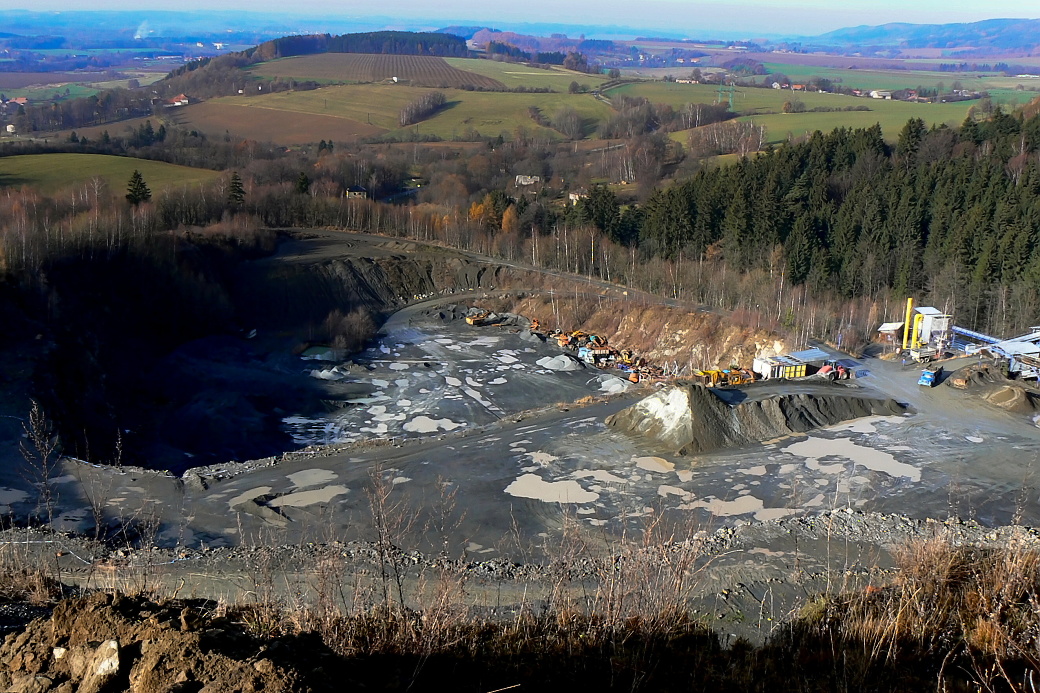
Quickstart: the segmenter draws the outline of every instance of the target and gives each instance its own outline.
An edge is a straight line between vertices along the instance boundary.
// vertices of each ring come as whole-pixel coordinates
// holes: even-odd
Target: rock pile
[[[869,415],[900,415],[906,409],[897,402],[863,396],[841,384],[819,384],[812,393],[779,394],[759,399],[747,399],[728,405],[709,388],[694,384],[679,384],[662,390],[608,418],[606,422],[609,426],[660,445],[665,451],[683,454],[698,454],[726,448],[740,447]]]

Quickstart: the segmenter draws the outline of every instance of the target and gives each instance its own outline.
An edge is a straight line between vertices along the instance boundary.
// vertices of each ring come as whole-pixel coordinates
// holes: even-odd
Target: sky
[[[989,18],[1040,18],[1040,4],[1035,0],[1003,0],[999,3],[976,0],[849,0],[744,0],[739,2],[688,0],[529,0],[521,2],[490,2],[486,0],[382,0],[376,3],[353,0],[304,0],[291,4],[294,13],[324,16],[379,16],[396,18],[407,28],[426,23],[437,26],[443,20],[494,25],[509,22],[630,26],[637,29],[656,28],[674,33],[697,34],[697,30],[730,31],[750,37],[756,34],[815,35],[847,26],[874,25],[892,22],[927,23],[971,22]],[[63,10],[137,10],[141,9],[193,11],[234,10],[285,13],[288,4],[283,0],[149,0],[146,5],[137,0],[93,0],[89,3],[72,5],[66,0],[0,0],[0,9]]]

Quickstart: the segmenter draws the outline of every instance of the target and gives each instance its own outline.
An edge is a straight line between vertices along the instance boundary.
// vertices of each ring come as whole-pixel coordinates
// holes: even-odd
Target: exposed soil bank
[[[842,385],[822,383],[812,385],[809,392],[776,392],[774,383],[737,390],[717,390],[694,384],[682,384],[669,387],[608,418],[607,425],[630,434],[644,438],[666,451],[689,455],[711,452],[720,449],[744,446],[796,433],[801,433],[848,420],[873,415],[894,415],[903,413],[905,408],[893,400],[868,397]]]

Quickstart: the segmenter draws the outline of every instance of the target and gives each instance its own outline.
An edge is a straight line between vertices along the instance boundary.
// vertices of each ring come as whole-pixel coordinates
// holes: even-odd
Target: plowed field
[[[373,82],[392,81],[395,76],[399,83],[436,88],[464,88],[468,86],[486,89],[504,89],[503,83],[493,78],[453,67],[439,57],[399,55],[327,53],[281,59],[258,65],[252,71],[259,76],[302,79],[333,82]]]
[[[290,145],[308,143],[323,139],[346,142],[380,134],[386,130],[375,126],[341,117],[275,110],[259,106],[206,102],[183,107],[172,118],[176,124],[212,135],[222,135],[226,132],[239,137]],[[258,103],[255,98],[246,103]]]

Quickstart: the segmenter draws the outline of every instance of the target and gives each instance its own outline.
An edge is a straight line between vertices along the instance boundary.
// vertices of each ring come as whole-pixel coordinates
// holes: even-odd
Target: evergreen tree
[[[244,190],[241,179],[237,172],[233,172],[230,178],[227,201],[230,206],[235,207],[241,206],[244,202]]]
[[[144,180],[139,170],[135,169],[129,179],[126,198],[130,204],[135,206],[143,202],[151,199],[151,192]]]
[[[295,183],[294,190],[297,194],[306,194],[309,190],[311,182],[305,172],[301,172],[297,178]]]

